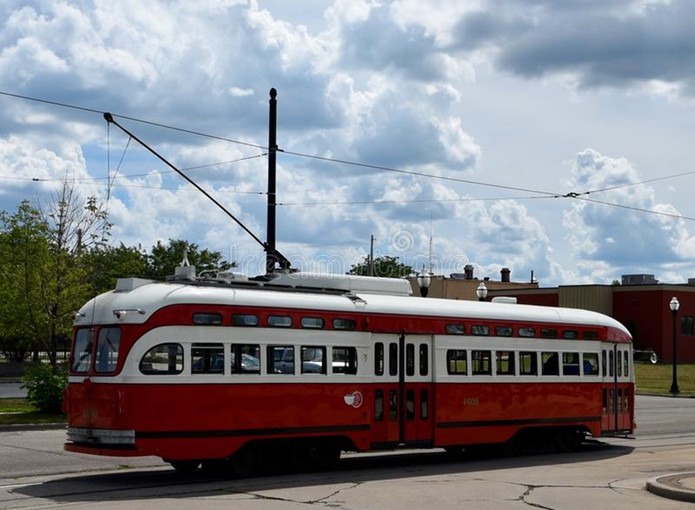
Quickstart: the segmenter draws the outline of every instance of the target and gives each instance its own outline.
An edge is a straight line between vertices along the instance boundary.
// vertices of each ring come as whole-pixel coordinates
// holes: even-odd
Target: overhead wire
[[[316,155],[293,151],[276,149],[288,155],[351,166],[447,181],[519,192],[532,193],[540,196],[528,197],[509,197],[515,199],[560,198],[570,198],[579,199],[599,204],[688,220],[695,220],[694,218],[604,201],[589,199],[587,195],[613,190],[626,187],[695,174],[695,171],[684,172],[668,176],[659,177],[634,183],[627,183],[589,191],[560,193],[508,185],[497,184],[429,173],[413,171]],[[198,131],[187,129],[116,113],[112,113],[113,117],[188,134],[227,142],[260,149],[269,150],[266,146],[242,141]],[[2,91],[0,95],[37,102],[44,104],[104,115],[105,112],[92,108]],[[357,205],[368,203],[388,203],[384,201],[353,201],[344,204],[353,203]],[[312,205],[305,201],[304,203],[286,203],[277,205]],[[193,168],[203,168],[209,166],[214,166],[218,164],[211,164]],[[490,200],[489,199],[461,199],[466,201],[473,200]],[[417,203],[418,199],[411,201],[402,201],[402,203],[411,202]],[[424,199],[425,202],[438,201],[444,200],[430,200]],[[44,180],[35,178],[31,181],[40,181]],[[315,205],[322,205],[320,201]],[[247,159],[260,156],[251,156]],[[268,154],[264,152],[261,156]]]

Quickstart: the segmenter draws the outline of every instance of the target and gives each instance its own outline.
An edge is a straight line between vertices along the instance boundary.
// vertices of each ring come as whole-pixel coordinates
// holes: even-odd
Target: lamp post
[[[676,328],[677,324],[676,318],[679,307],[679,300],[674,296],[669,303],[669,307],[672,313],[673,324],[672,325],[673,342],[672,367],[672,384],[670,389],[670,393],[675,396],[680,393],[677,380],[677,332]]]
[[[484,283],[485,282],[480,282],[480,283],[476,290],[476,293],[479,301],[485,301],[488,293],[488,290]]]
[[[416,279],[419,287],[422,298],[427,297],[428,291],[431,284],[431,273],[425,271],[424,265],[422,271],[418,274]]]

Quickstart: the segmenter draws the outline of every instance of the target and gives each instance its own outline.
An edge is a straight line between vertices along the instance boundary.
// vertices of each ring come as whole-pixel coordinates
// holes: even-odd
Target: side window
[[[253,327],[258,326],[259,320],[257,316],[252,314],[234,314],[232,317],[232,322],[233,326],[244,327]]]
[[[509,326],[497,326],[496,329],[496,335],[499,336],[509,337],[513,336],[513,328]]]
[[[542,368],[541,375],[546,376],[559,375],[559,361],[557,352],[544,352],[541,354],[542,362]]]
[[[357,351],[355,347],[332,347],[332,374],[348,374],[353,375],[357,374]]]
[[[116,327],[105,327],[100,329],[97,342],[95,368],[96,372],[102,373],[115,371],[117,367],[120,339],[120,328]]]
[[[472,350],[471,355],[472,375],[492,375],[492,368],[491,351],[487,350]]]
[[[622,377],[622,356],[623,352],[619,349],[616,353],[617,358],[616,363],[616,367],[617,375],[618,377]]]
[[[337,318],[333,320],[333,328],[339,330],[355,330],[356,326],[355,320],[347,319]]]
[[[419,347],[419,372],[420,376],[427,376],[429,371],[429,367],[428,344],[422,343]]]
[[[489,335],[489,327],[484,325],[473,325],[471,328],[471,334],[477,336],[485,336]]]
[[[598,353],[582,353],[582,360],[583,372],[585,376],[599,376],[599,364]]]
[[[523,351],[519,353],[519,371],[520,375],[530,375],[537,376],[538,372],[537,353],[532,351]]]
[[[269,345],[267,348],[267,374],[294,374],[295,370],[294,355],[294,347],[287,345]]]
[[[398,343],[389,343],[389,375],[392,376],[398,375]]]
[[[496,375],[515,375],[515,353],[512,351],[496,351]]]
[[[291,317],[287,316],[281,316],[271,315],[267,317],[268,326],[273,327],[278,327],[287,328],[292,327],[293,322]]]
[[[602,373],[603,377],[607,376],[608,367],[607,360],[607,352],[606,350],[602,350]]]
[[[415,376],[415,345],[409,342],[406,346],[406,357],[405,362],[406,368],[406,376]]]
[[[301,325],[303,328],[314,329],[322,329],[324,326],[324,319],[317,317],[301,317]]]
[[[301,369],[301,373],[323,374],[327,374],[326,365],[326,347],[308,346],[302,346],[300,349],[302,362]]]
[[[260,346],[256,344],[231,344],[231,374],[260,374]]]
[[[624,366],[623,374],[626,378],[630,375],[629,370],[629,361],[628,350],[624,352],[623,362]]]
[[[609,376],[613,378],[615,371],[614,372],[615,367],[615,362],[613,349],[608,352],[609,362],[608,361]]]
[[[193,314],[193,323],[199,325],[222,325],[222,315],[218,313],[209,313],[199,312]]]
[[[447,351],[447,372],[451,375],[467,375],[468,373],[467,351],[459,349],[451,349]]]
[[[77,330],[73,345],[73,358],[71,367],[73,372],[82,373],[87,372],[91,366],[92,354],[92,349],[93,345],[92,340],[92,328],[82,328]]]
[[[569,352],[563,352],[562,355],[563,371],[563,375],[576,376],[580,375],[579,362],[579,353]]]
[[[183,372],[183,349],[182,345],[175,343],[160,344],[150,349],[143,357],[140,362],[139,366],[141,373],[148,375],[175,375]]]
[[[195,374],[219,374],[224,373],[224,349],[222,344],[208,343],[194,343],[191,347],[191,372]]]
[[[519,328],[519,336],[522,337],[534,337],[536,336],[536,332],[534,328],[530,327],[521,327],[523,328]]]
[[[381,342],[377,342],[374,348],[375,352],[374,359],[374,374],[380,376],[384,374],[384,344]]]

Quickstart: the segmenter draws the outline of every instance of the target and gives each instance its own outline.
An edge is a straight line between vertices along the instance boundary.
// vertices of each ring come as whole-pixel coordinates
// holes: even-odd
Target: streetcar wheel
[[[231,472],[235,475],[242,478],[256,475],[260,472],[262,465],[261,449],[256,445],[247,445],[232,456],[230,460],[230,464]]]
[[[556,442],[556,450],[563,453],[567,453],[575,451],[578,448],[581,441],[581,433],[575,430],[562,430],[558,432]]]
[[[170,463],[177,473],[184,474],[190,474],[196,471],[201,462],[197,461],[187,460],[185,461],[171,461]]]
[[[318,445],[312,452],[312,467],[319,471],[325,471],[334,469],[338,465],[341,454],[341,450],[336,444],[328,444]]]

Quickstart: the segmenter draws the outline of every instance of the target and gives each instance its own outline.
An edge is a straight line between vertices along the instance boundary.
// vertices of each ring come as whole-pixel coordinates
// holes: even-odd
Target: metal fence
[[[27,353],[22,361],[27,362],[32,362],[36,361],[41,362],[49,362],[50,358],[47,351],[40,351],[36,353]],[[61,350],[56,352],[57,360],[60,362],[69,360],[69,354],[70,354],[68,350]],[[17,360],[11,356],[5,353],[0,352],[0,363],[16,362]]]

